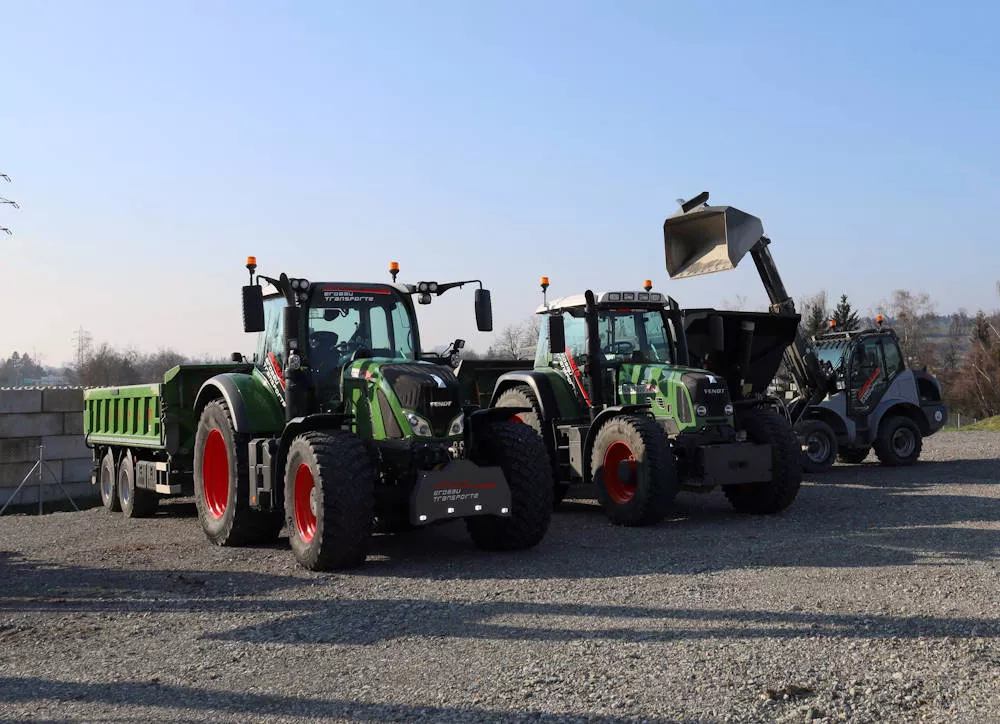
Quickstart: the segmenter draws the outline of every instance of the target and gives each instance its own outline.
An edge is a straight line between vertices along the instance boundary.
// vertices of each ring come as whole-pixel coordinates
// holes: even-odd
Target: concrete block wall
[[[0,388],[0,508],[6,503],[39,457],[39,446],[43,446],[45,464],[78,503],[96,497],[97,491],[90,483],[92,452],[86,447],[83,435],[83,388],[36,388]],[[37,503],[40,493],[44,502],[64,499],[64,493],[46,471],[40,487],[36,471],[14,501],[16,505]]]

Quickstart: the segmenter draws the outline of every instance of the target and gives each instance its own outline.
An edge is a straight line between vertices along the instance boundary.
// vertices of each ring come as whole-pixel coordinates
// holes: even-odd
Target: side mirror
[[[244,358],[241,352],[233,352],[231,356],[231,361],[235,363],[240,363],[244,362]]]
[[[484,289],[477,289],[475,292],[475,312],[478,330],[484,332],[488,332],[493,330],[493,320],[490,290]]]
[[[563,354],[566,350],[564,320],[562,316],[554,315],[548,316],[549,334],[549,346],[551,354]]]
[[[723,351],[725,348],[725,338],[724,321],[722,316],[714,315],[709,318],[709,338],[712,351]]]
[[[457,338],[453,343],[453,348],[456,350],[460,350],[464,348],[466,343],[464,339]]]
[[[265,325],[262,287],[258,285],[249,285],[242,288],[242,299],[244,331],[248,333],[264,331]]]

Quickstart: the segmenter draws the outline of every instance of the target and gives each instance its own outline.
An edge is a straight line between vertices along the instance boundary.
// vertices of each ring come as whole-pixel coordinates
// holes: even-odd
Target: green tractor
[[[371,534],[463,518],[475,545],[488,550],[519,550],[540,542],[550,522],[553,490],[546,451],[538,434],[509,420],[519,409],[483,409],[461,403],[459,384],[446,356],[422,354],[413,298],[422,305],[449,290],[476,282],[475,306],[478,329],[492,329],[491,296],[478,280],[444,283],[395,284],[398,265],[392,265],[393,283],[313,282],[300,278],[256,276],[256,259],[249,258],[250,285],[243,287],[244,331],[259,333],[252,363],[237,354],[231,366],[182,366],[168,372],[163,384],[86,391],[85,427],[105,505],[135,517],[153,512],[157,495],[194,493],[202,529],[214,544],[229,545],[274,540],[285,525],[298,563],[310,569],[346,569],[363,563]],[[267,281],[275,291],[265,295],[260,281]]]
[[[512,417],[537,431],[546,443],[556,482],[556,501],[563,499],[571,483],[593,483],[596,497],[614,524],[647,525],[663,520],[679,490],[706,492],[720,486],[735,509],[750,513],[777,513],[794,502],[801,480],[798,444],[789,424],[766,393],[769,365],[777,368],[783,350],[795,336],[796,322],[764,314],[702,310],[700,318],[685,319],[675,300],[653,291],[648,280],[643,291],[586,292],[541,305],[537,311],[543,317],[533,369],[506,372],[498,378],[491,400],[495,408],[528,408]],[[689,366],[694,352],[712,357],[714,373]],[[543,296],[548,290],[548,277],[542,277]]]

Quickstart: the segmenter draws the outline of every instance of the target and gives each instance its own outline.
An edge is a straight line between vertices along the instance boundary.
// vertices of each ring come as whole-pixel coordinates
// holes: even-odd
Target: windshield
[[[370,356],[410,360],[415,359],[416,341],[413,322],[408,307],[397,294],[388,289],[378,288],[363,289],[346,287],[330,287],[325,289],[318,306],[311,306],[308,313],[309,356],[312,367],[320,372],[347,364],[357,350],[367,350]]]
[[[828,363],[834,370],[840,367],[847,345],[844,341],[837,343],[830,343],[816,346],[815,351],[820,363]]]
[[[602,350],[610,362],[669,363],[673,361],[673,354],[670,337],[665,316],[661,310],[602,309],[598,311],[598,327],[600,335]]]

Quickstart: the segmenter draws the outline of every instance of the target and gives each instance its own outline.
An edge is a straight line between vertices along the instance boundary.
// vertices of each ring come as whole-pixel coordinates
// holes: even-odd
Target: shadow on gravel
[[[105,706],[152,707],[176,710],[246,714],[249,719],[258,720],[281,716],[346,719],[350,721],[373,722],[447,719],[451,721],[490,722],[532,721],[558,717],[559,721],[604,722],[637,721],[631,717],[588,715],[584,717],[556,715],[547,712],[363,702],[346,699],[314,699],[301,697],[218,691],[154,682],[100,683],[65,682],[33,677],[0,677],[0,701],[23,704],[38,701],[74,702],[100,704]],[[642,721],[656,721],[643,716]]]

